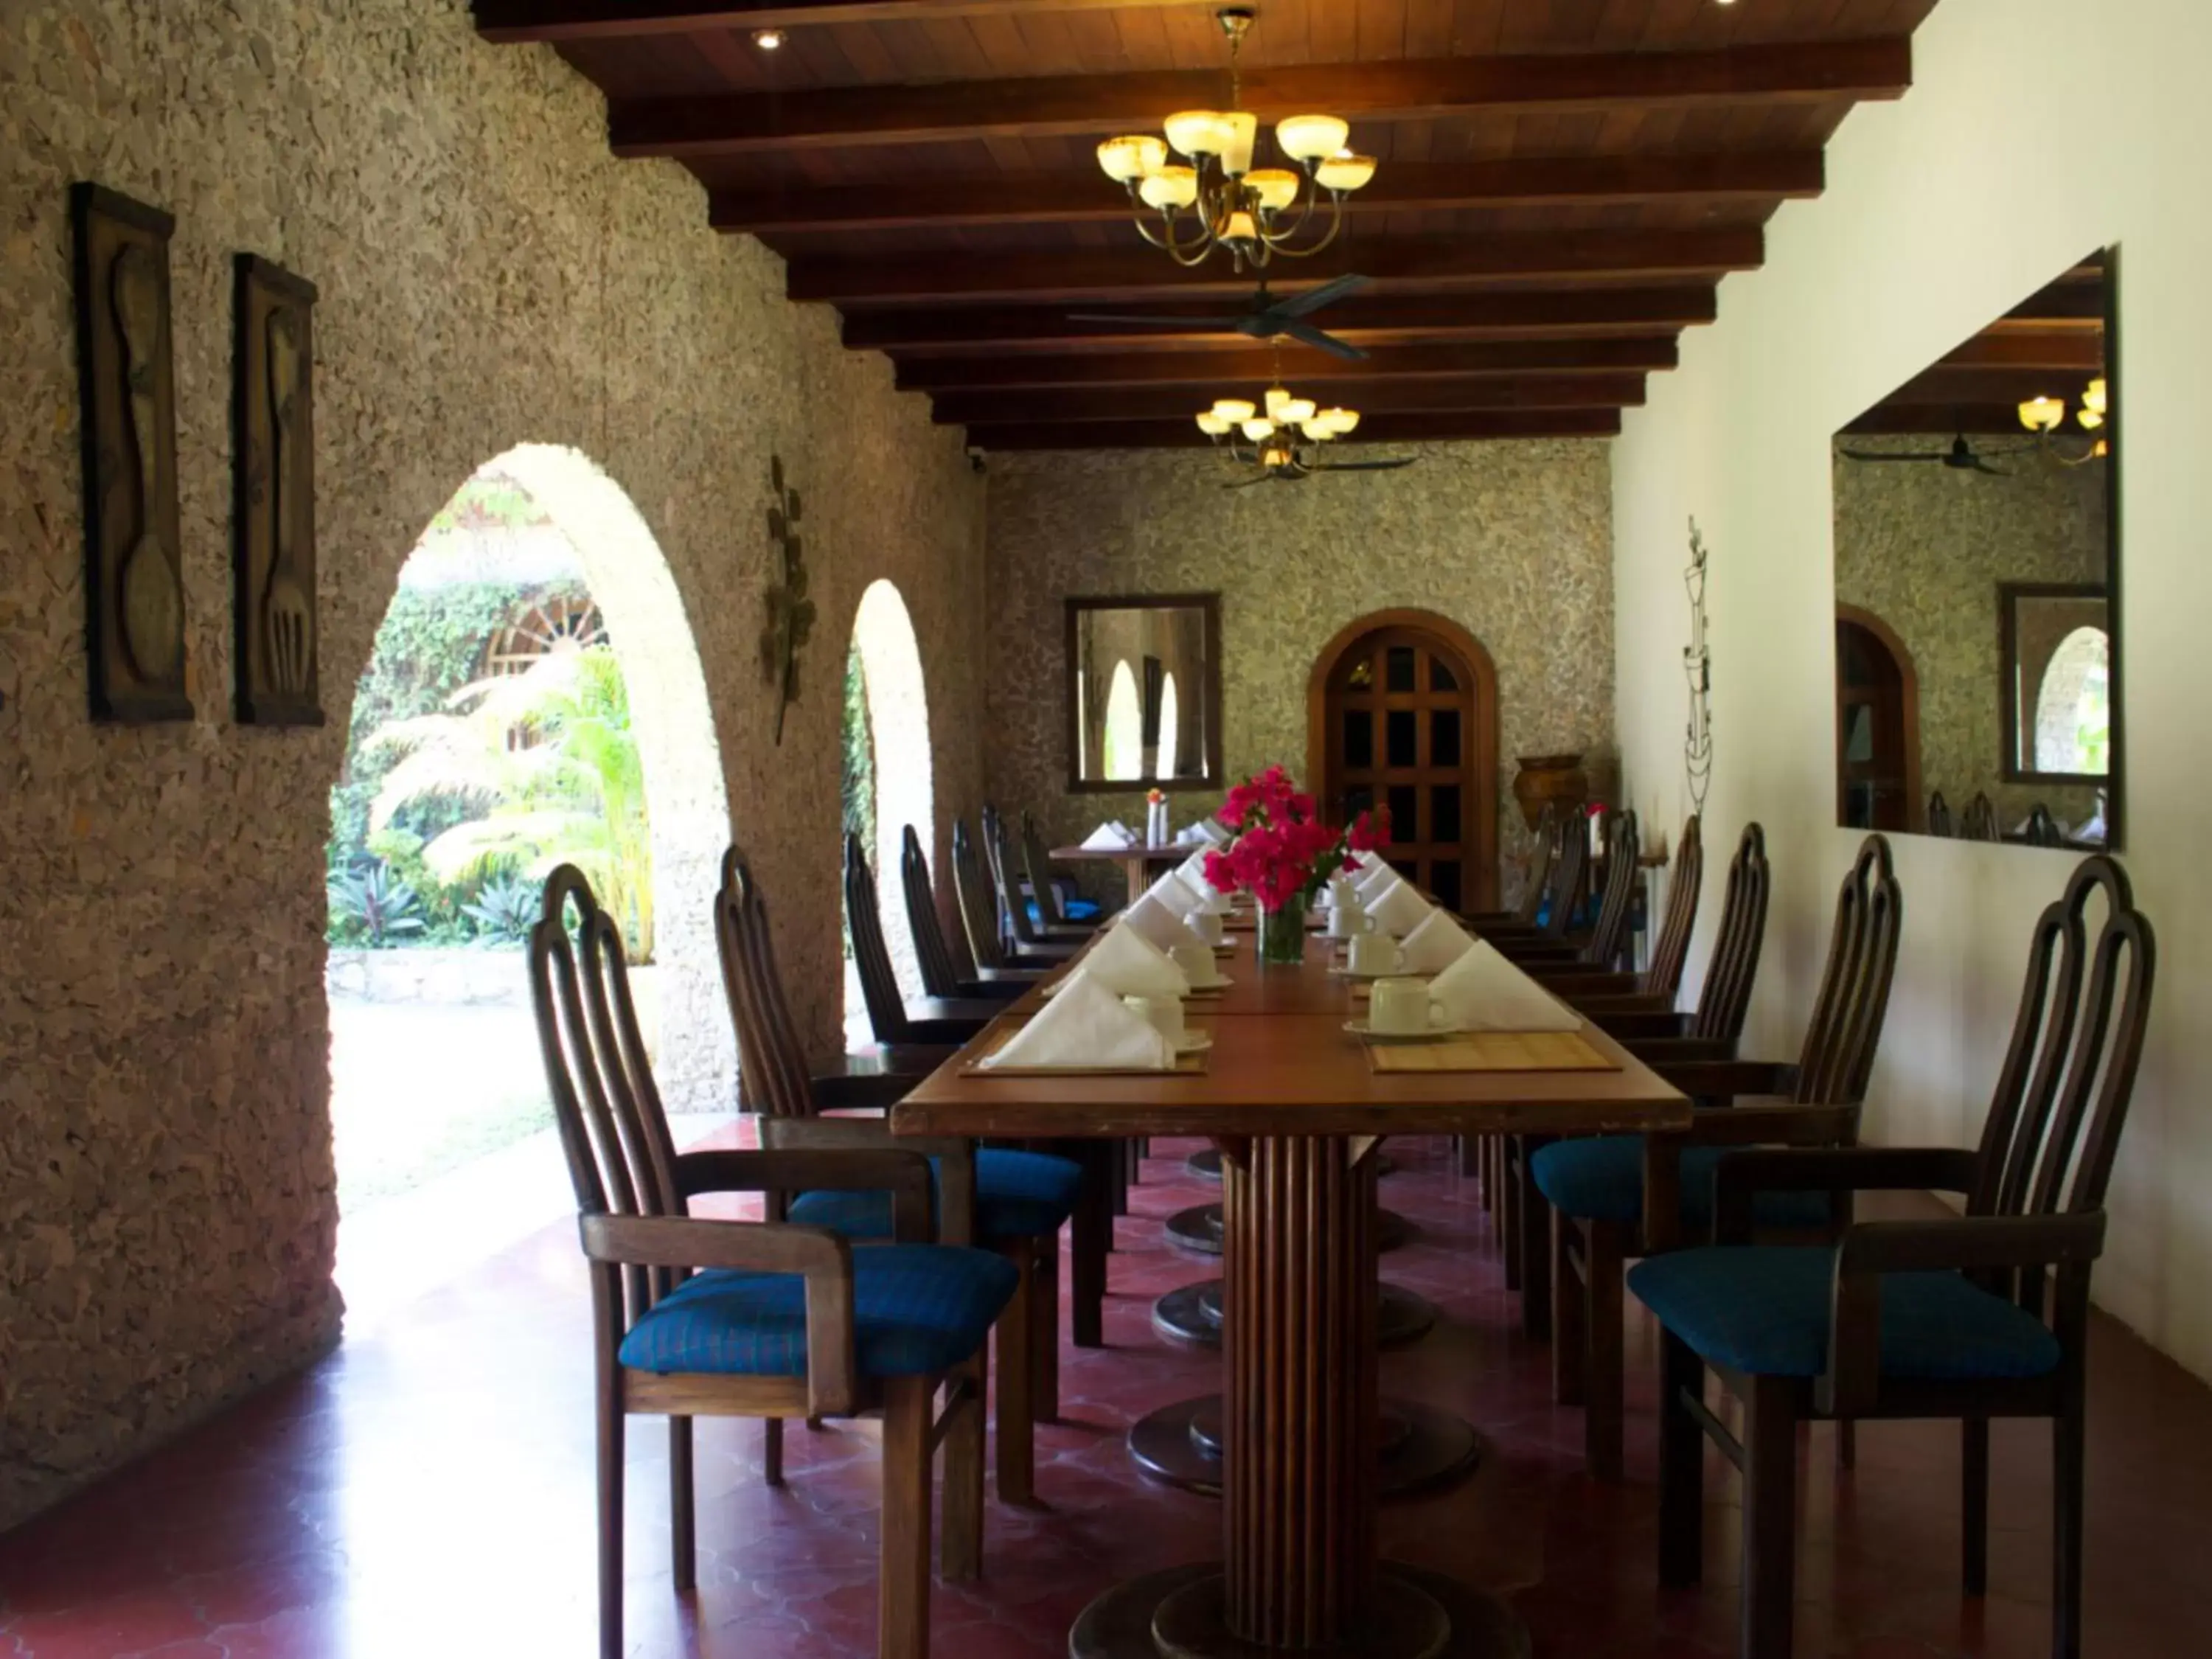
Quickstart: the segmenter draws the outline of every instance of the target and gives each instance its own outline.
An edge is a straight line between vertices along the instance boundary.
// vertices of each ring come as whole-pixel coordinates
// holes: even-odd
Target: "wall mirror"
[[[1221,784],[1219,595],[1195,594],[1071,598],[1066,603],[1065,692],[1070,790],[1096,793],[1137,788],[1218,789]]]
[[[2124,784],[2118,583],[2121,405],[2116,374],[2117,260],[2110,248],[2083,260],[1855,419],[1833,439],[1837,821],[1848,827],[2093,848],[2118,848]]]

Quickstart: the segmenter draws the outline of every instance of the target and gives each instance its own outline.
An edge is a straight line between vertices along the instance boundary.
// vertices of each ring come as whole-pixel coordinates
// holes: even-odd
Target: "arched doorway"
[[[852,649],[859,660],[860,689],[868,729],[875,844],[871,848],[885,939],[902,988],[909,998],[923,995],[923,986],[901,891],[899,873],[903,831],[910,823],[933,855],[936,852],[932,751],[927,695],[918,643],[906,605],[895,584],[879,578],[864,590],[853,623]],[[848,975],[848,1016],[857,1008],[857,979]]]
[[[520,944],[544,867],[564,860],[586,866],[646,965],[636,978],[661,1091],[671,1112],[726,1112],[734,1084],[734,1052],[716,963],[708,905],[730,830],[720,757],[702,667],[676,581],[651,532],[621,488],[579,451],[526,444],[491,459],[463,483],[410,550],[357,691],[345,768],[332,794],[331,1005],[333,1125],[340,1186],[339,1277],[354,1329],[556,1214],[565,1201],[527,998]],[[363,919],[353,907],[385,903],[404,887],[412,908]],[[539,1169],[530,1155],[541,1139],[551,1155]]]
[[[1911,653],[1892,628],[1875,614],[1857,607],[1838,605],[1836,628],[1836,696],[1838,821],[1846,827],[1903,833],[1924,828],[1926,804],[1923,796],[1917,679]]]
[[[1479,641],[1449,618],[1419,610],[1392,610],[1364,617],[1340,631],[1319,654],[1310,679],[1308,776],[1330,815],[1346,819],[1369,807],[1386,807],[1392,819],[1391,863],[1455,911],[1494,908],[1498,888],[1498,708],[1494,664]]]

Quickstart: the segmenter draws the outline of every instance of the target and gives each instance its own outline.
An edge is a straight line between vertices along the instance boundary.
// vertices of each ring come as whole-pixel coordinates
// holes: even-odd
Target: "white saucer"
[[[1340,933],[1332,927],[1319,930],[1317,937],[1334,942],[1347,943],[1355,939],[1382,932],[1379,928],[1369,928],[1355,933]]]
[[[1187,1030],[1173,1044],[1177,1057],[1206,1052],[1213,1045],[1211,1033]]]
[[[1331,977],[1362,983],[1370,983],[1385,978],[1422,977],[1402,968],[1380,973],[1358,972],[1346,966],[1332,966],[1328,970]]]
[[[1236,983],[1234,978],[1218,974],[1213,980],[1201,983],[1194,981],[1191,983],[1191,994],[1196,994],[1225,990]]]
[[[1382,1032],[1375,1030],[1368,1020],[1358,1019],[1346,1022],[1342,1029],[1364,1042],[1381,1045],[1413,1044],[1435,1042],[1466,1034],[1467,1028],[1459,1026],[1435,1027],[1415,1032]]]

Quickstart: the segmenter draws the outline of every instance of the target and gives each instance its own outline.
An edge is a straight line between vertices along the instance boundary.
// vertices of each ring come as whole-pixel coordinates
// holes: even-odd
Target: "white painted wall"
[[[2200,0],[1943,0],[1916,39],[1915,88],[1901,103],[1859,110],[1831,146],[1828,194],[1783,210],[1771,227],[1766,269],[1724,283],[1718,325],[1686,337],[1680,372],[1653,377],[1650,407],[1632,412],[1614,453],[1620,738],[1632,800],[1654,823],[1676,823],[1686,806],[1681,766],[1686,520],[1694,513],[1713,551],[1710,597],[1717,753],[1705,841],[1717,866],[1748,816],[1766,823],[1777,896],[1751,1053],[1790,1052],[1813,992],[1832,899],[1854,837],[1833,826],[1831,432],[2094,247],[2120,245],[2124,631],[2129,823],[2124,860],[2161,939],[2160,975],[2149,1049],[2111,1199],[2112,1236],[2095,1285],[2100,1302],[2200,1375],[2212,1379],[2212,869],[2199,850],[2212,821],[2212,108],[2202,69],[2212,58],[2212,8]],[[2063,854],[1902,837],[1896,843],[1908,921],[1895,997],[1869,1107],[1869,1137],[1892,1144],[1973,1143],[2008,1033],[2030,926],[2071,868]],[[1718,880],[1708,882],[1706,932],[1720,902]]]

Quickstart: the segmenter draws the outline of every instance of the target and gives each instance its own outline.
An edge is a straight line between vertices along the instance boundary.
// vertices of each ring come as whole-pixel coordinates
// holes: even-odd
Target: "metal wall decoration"
[[[194,712],[187,690],[179,516],[168,252],[174,222],[171,215],[94,185],[79,182],[72,189],[91,712],[95,719],[137,723],[192,719]]]
[[[234,385],[234,568],[236,715],[242,724],[320,726],[314,499],[312,313],[317,293],[309,283],[257,256],[243,253],[235,258]]]
[[[760,642],[763,675],[778,690],[775,742],[781,744],[786,709],[799,696],[799,657],[815,621],[816,607],[809,596],[802,538],[798,528],[803,514],[799,492],[787,486],[781,457],[771,456],[771,483],[775,499],[767,513],[769,537],[781,561],[780,580],[772,582],[765,594],[767,617]]]
[[[1689,793],[1695,812],[1703,815],[1714,757],[1711,724],[1711,682],[1705,603],[1708,554],[1694,518],[1688,522],[1691,562],[1684,574],[1691,609],[1691,641],[1682,652],[1689,694],[1689,710],[1686,737],[1685,758]]]

